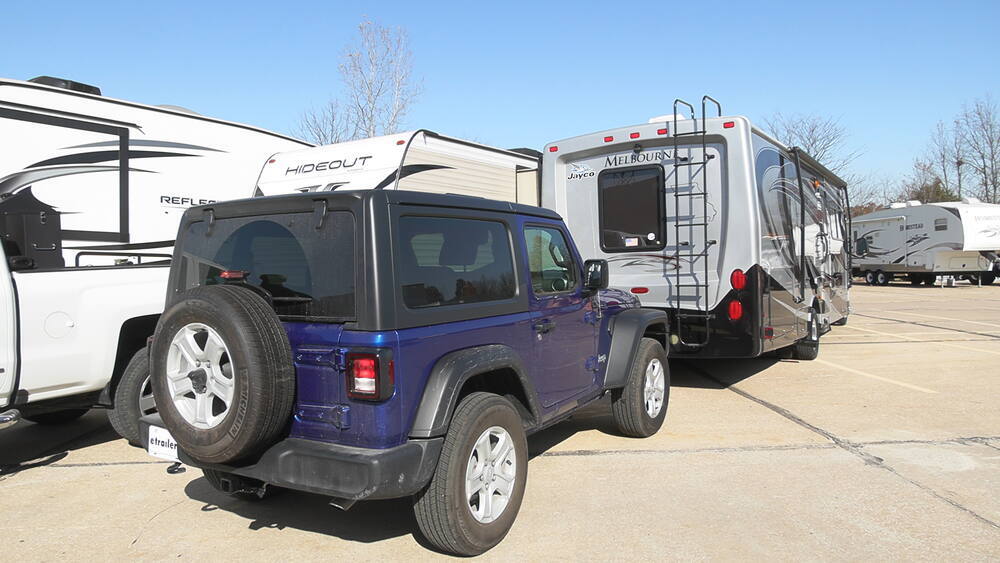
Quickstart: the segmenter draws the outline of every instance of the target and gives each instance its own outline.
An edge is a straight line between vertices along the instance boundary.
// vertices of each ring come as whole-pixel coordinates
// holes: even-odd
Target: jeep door
[[[546,408],[575,397],[595,386],[596,363],[597,327],[592,301],[583,295],[581,267],[569,244],[569,238],[563,230],[553,225],[528,225],[523,228],[530,272],[530,301],[533,336],[533,349],[530,369],[542,404]]]
[[[8,268],[7,259],[2,244],[0,244],[0,410],[12,403],[16,376],[16,340],[17,336],[16,305],[12,276]]]

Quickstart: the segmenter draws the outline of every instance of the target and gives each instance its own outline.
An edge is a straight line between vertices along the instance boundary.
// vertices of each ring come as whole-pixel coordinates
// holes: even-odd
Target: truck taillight
[[[393,363],[386,354],[365,352],[347,354],[346,379],[348,396],[352,398],[378,401],[387,399],[392,396],[394,383]]]
[[[745,273],[739,269],[735,269],[731,274],[730,280],[733,290],[743,290],[746,286],[747,278]]]
[[[740,320],[743,315],[743,306],[741,300],[735,299],[730,301],[728,307],[728,316],[730,320],[734,322]]]

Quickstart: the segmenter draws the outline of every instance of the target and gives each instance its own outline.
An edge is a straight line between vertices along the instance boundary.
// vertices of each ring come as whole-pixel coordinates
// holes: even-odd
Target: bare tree
[[[1000,116],[995,102],[988,96],[983,99],[976,99],[971,106],[964,107],[959,119],[965,154],[964,163],[970,167],[978,181],[980,198],[991,203],[1000,203],[1000,140]]]
[[[358,44],[346,47],[338,68],[345,91],[342,100],[332,100],[323,109],[307,111],[303,114],[298,130],[299,134],[318,144],[325,144],[394,133],[398,131],[404,118],[421,91],[421,86],[413,79],[412,60],[407,33],[404,29],[384,27],[366,19],[359,26]]]
[[[926,162],[940,180],[942,185],[947,189],[952,189],[950,180],[956,175],[952,172],[955,166],[954,148],[956,144],[953,139],[958,137],[957,130],[949,130],[942,122],[938,122],[933,130],[928,151],[929,155]]]

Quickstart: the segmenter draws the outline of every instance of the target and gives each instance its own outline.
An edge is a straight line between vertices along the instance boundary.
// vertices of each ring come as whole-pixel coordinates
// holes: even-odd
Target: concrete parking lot
[[[650,440],[616,437],[606,404],[595,405],[575,418],[532,437],[527,492],[518,519],[506,540],[484,557],[490,559],[827,559],[997,560],[1000,551],[1000,286],[978,288],[962,283],[957,288],[854,286],[855,315],[822,339],[820,359],[810,362],[764,360],[673,363],[669,412],[664,429]],[[0,544],[7,560],[109,559],[281,560],[437,558],[416,535],[416,525],[406,500],[360,503],[346,513],[328,506],[323,498],[290,492],[257,504],[233,499],[214,491],[196,469],[169,476],[164,465],[115,437],[103,412],[93,411],[79,423],[57,429],[23,422],[0,435],[0,507],[4,515]]]

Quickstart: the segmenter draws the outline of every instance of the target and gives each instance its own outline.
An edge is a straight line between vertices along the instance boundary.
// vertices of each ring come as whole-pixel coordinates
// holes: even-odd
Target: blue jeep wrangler
[[[335,505],[345,509],[358,500],[411,496],[421,532],[437,549],[458,554],[478,554],[497,544],[511,528],[523,498],[528,460],[526,435],[567,418],[578,409],[610,392],[614,420],[623,435],[643,438],[656,433],[665,418],[670,379],[664,348],[667,321],[664,312],[640,308],[629,293],[607,289],[607,262],[582,260],[560,217],[550,210],[471,197],[383,190],[306,194],[211,204],[189,210],[182,219],[171,269],[166,311],[160,318],[150,350],[152,381],[160,413],[142,419],[141,433],[148,444],[155,425],[157,442],[165,428],[176,442],[182,462],[202,468],[208,482],[227,493],[253,499],[275,486],[331,496]]]

